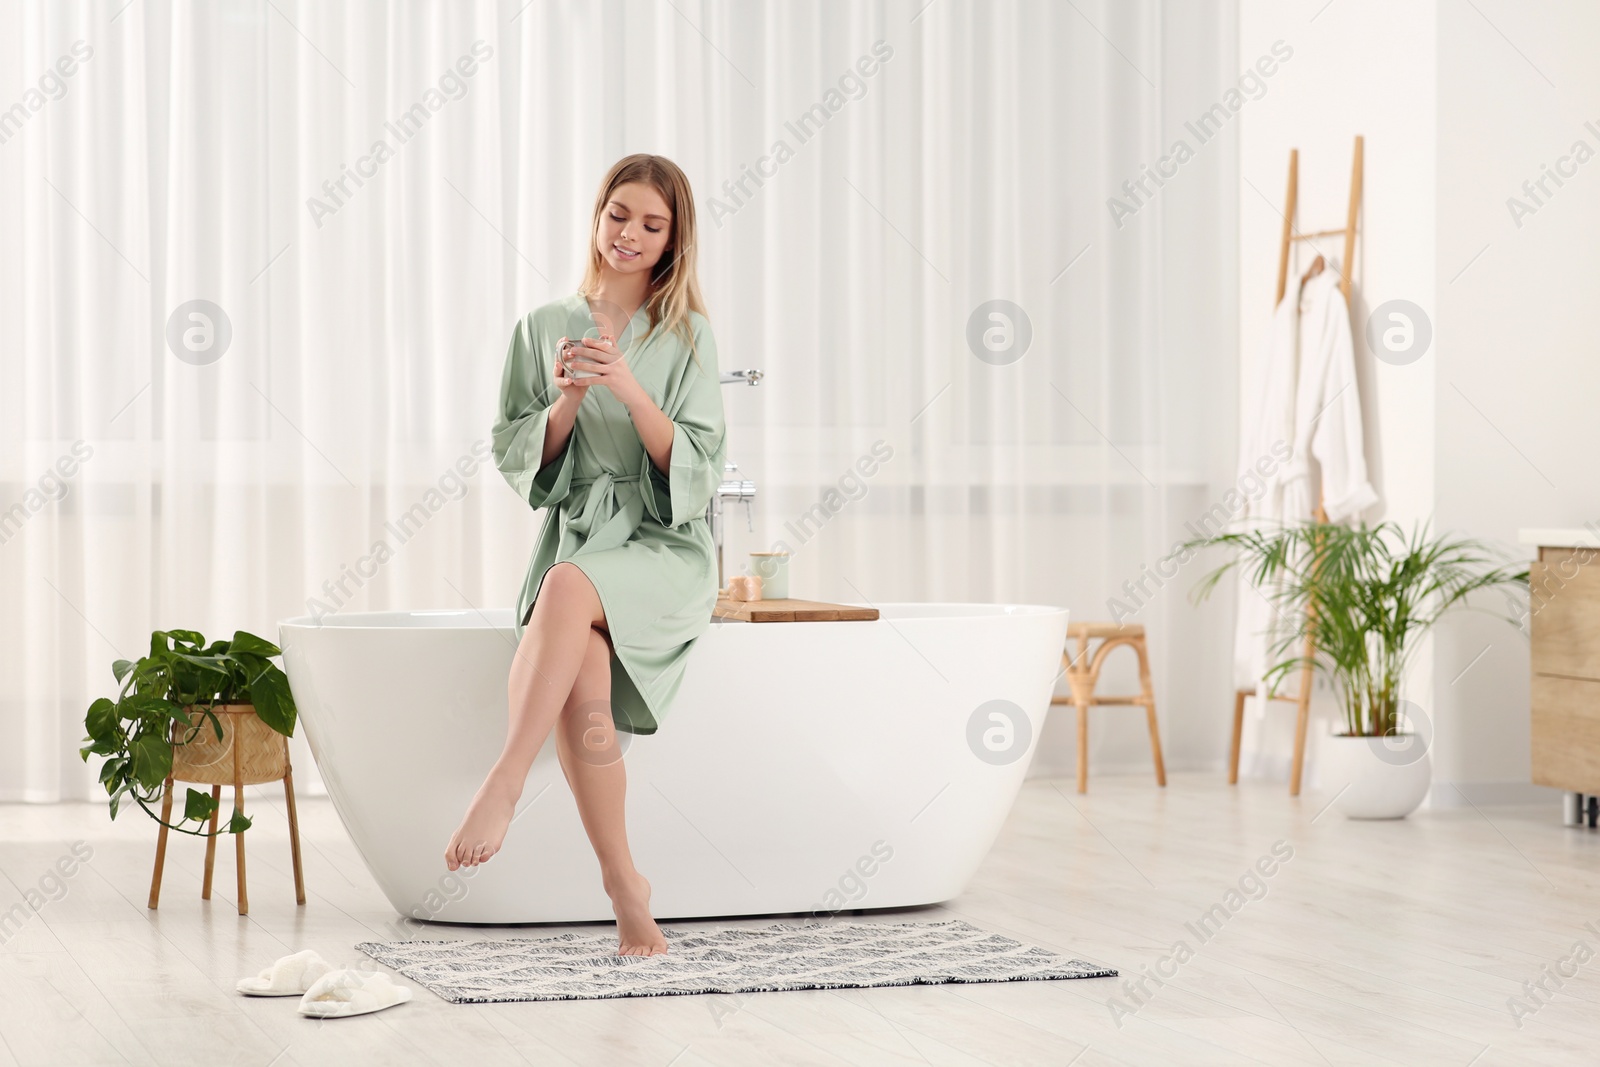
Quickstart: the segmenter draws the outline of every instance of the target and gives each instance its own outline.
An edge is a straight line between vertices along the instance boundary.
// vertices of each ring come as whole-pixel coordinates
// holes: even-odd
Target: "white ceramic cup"
[[[566,372],[566,377],[576,380],[600,376],[595,372],[579,369],[579,364],[584,360],[604,363],[610,361],[598,352],[582,344],[583,338],[569,338],[560,348],[560,359]],[[594,339],[599,340],[599,331],[595,328]]]
[[[763,599],[783,599],[788,597],[788,552],[750,552],[749,574],[761,577],[761,595]]]

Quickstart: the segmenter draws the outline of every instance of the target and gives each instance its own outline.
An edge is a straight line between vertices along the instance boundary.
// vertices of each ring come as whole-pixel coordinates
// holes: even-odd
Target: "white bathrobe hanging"
[[[1237,525],[1241,528],[1271,528],[1312,519],[1317,503],[1317,489],[1310,460],[1316,458],[1325,509],[1331,522],[1349,520],[1377,502],[1378,496],[1368,480],[1360,404],[1348,310],[1335,265],[1330,265],[1280,302],[1256,364],[1246,370],[1247,395],[1240,434],[1240,485],[1253,476],[1266,483],[1247,503]],[[1240,569],[1237,580],[1237,615],[1234,662],[1235,687],[1264,695],[1263,674],[1279,658],[1270,655],[1275,635],[1282,632],[1267,594],[1249,584],[1248,575]],[[1262,458],[1282,455],[1284,442],[1290,445],[1290,457],[1261,478]],[[1264,699],[1255,701],[1256,718],[1263,714]]]

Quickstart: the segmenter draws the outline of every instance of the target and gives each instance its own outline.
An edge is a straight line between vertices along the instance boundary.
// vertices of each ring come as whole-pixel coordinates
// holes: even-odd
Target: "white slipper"
[[[314,950],[308,949],[282,958],[256,976],[241,978],[236,986],[239,993],[254,996],[302,996],[314,982],[334,968]]]
[[[409,987],[398,984],[385,972],[364,972],[352,969],[332,971],[318,979],[305,992],[298,1009],[300,1014],[324,1018],[352,1016],[381,1010],[412,999],[413,993]]]

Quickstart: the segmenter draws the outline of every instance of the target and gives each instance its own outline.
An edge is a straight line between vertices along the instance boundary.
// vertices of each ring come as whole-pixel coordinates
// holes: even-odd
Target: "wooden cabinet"
[[[1586,531],[1538,531],[1539,558],[1530,564],[1531,662],[1531,747],[1533,783],[1586,795],[1600,793],[1600,551],[1593,533]]]

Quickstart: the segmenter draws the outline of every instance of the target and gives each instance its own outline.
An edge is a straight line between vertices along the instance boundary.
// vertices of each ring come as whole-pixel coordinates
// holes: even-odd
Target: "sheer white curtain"
[[[760,387],[726,386],[732,458],[757,487],[751,531],[739,506],[728,512],[728,572],[751,550],[788,545],[794,594],[847,601],[960,600],[1067,604],[1078,618],[1106,617],[1108,599],[1165,553],[1231,473],[1234,152],[1227,132],[1127,218],[1107,205],[1233,77],[1231,13],[1144,2],[613,3],[331,4],[305,1],[28,3],[0,7],[0,441],[0,582],[0,800],[104,799],[77,751],[89,702],[116,690],[111,661],[142,655],[155,628],[277,636],[277,621],[313,609],[509,607],[530,553],[537,522],[483,459],[510,327],[523,312],[575,288],[594,190],[607,166],[630,151],[669,155],[694,182],[702,230],[701,275],[724,369],[762,368]],[[1140,599],[1134,619],[1151,627],[1170,766],[1215,761],[1223,740],[1227,624],[1184,604],[1187,572]],[[1094,726],[1097,767],[1148,764],[1141,724],[1109,710]],[[1073,758],[1071,721],[1053,717],[1035,771],[1063,771]],[[293,749],[307,792],[320,789],[301,736]]]

